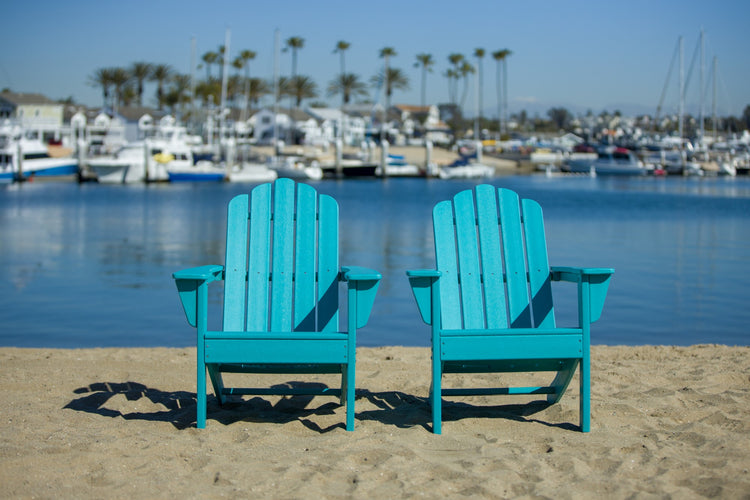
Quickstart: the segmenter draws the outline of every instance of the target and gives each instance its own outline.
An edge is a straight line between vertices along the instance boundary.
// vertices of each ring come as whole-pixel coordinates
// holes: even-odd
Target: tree
[[[478,86],[478,115],[477,128],[482,119],[483,113],[483,59],[485,55],[485,49],[481,48],[475,48],[474,55],[477,59],[477,67],[479,83]],[[475,134],[478,139],[479,130],[475,130]]]
[[[292,53],[292,78],[296,77],[297,71],[297,51],[303,48],[305,40],[300,37],[291,37],[285,41],[286,45],[285,51],[290,49]]]
[[[459,53],[453,53],[448,56],[449,62],[452,66],[446,71],[445,75],[448,79],[449,91],[449,101],[453,104],[458,104],[458,82],[461,76],[460,68],[463,61],[464,63],[464,56]]]
[[[248,94],[250,101],[257,105],[260,98],[273,92],[273,85],[264,80],[256,78],[249,79]]]
[[[298,75],[285,82],[285,88],[286,94],[295,98],[296,107],[300,107],[302,100],[306,98],[314,98],[318,96],[317,86],[311,78],[307,76]]]
[[[109,96],[110,88],[113,83],[112,78],[112,68],[98,68],[88,79],[89,85],[102,88],[103,104],[105,108],[109,105]]]
[[[387,46],[380,50],[379,56],[384,59],[385,64],[385,68],[379,81],[379,84],[385,88],[386,98],[386,107],[385,105],[386,113],[390,106],[390,96],[394,87],[390,80],[390,73],[389,62],[391,57],[395,57],[397,54],[394,48]],[[407,89],[408,87],[408,79],[407,81]],[[402,75],[403,78],[406,78]]]
[[[165,104],[172,109],[174,113],[176,105],[180,105],[180,111],[182,112],[185,104],[189,103],[190,99],[189,93],[191,76],[182,74],[173,74],[170,80],[170,86],[164,98]]]
[[[207,107],[216,101],[216,97],[220,95],[221,91],[221,82],[215,78],[211,78],[209,79],[198,83],[195,89],[195,93],[201,100],[204,107]]]
[[[502,49],[492,53],[492,55],[497,64],[497,73],[496,77],[497,91],[498,96],[497,100],[498,104],[498,118],[500,133],[501,135],[505,133],[505,125],[508,120],[503,118],[507,113],[507,74],[505,64],[505,59],[511,55],[511,51],[507,49]],[[501,85],[501,68],[505,79],[505,83]],[[502,93],[505,89],[505,94]]]
[[[210,51],[203,54],[202,59],[206,66],[206,70],[207,74],[206,77],[207,81],[211,81],[211,66],[217,63],[219,59],[219,54],[215,52]]]
[[[548,110],[547,114],[550,119],[555,126],[557,130],[566,128],[572,116],[568,110],[564,108],[552,108]]]
[[[460,101],[460,105],[463,109],[469,86],[469,75],[474,74],[476,71],[473,65],[472,65],[467,61],[464,60],[458,69],[458,74],[460,78],[464,80],[464,85],[463,90]]]
[[[364,82],[360,81],[358,75],[350,73],[342,73],[335,79],[330,82],[327,89],[328,96],[332,96],[340,94],[342,95],[342,102],[344,106],[349,103],[352,97],[367,95],[367,86]]]
[[[245,107],[243,110],[243,121],[247,114],[249,109],[249,105],[251,100],[250,93],[250,88],[251,84],[250,77],[250,66],[249,62],[254,59],[257,55],[255,51],[245,49],[241,51],[239,55],[243,62],[243,66],[245,70],[245,83],[244,91],[245,97]]]
[[[131,65],[130,70],[131,77],[134,79],[137,85],[136,91],[137,101],[139,106],[143,105],[142,99],[144,88],[144,81],[149,79],[153,70],[153,65],[146,62],[136,62]]]
[[[341,70],[340,74],[343,75],[346,73],[345,66],[345,59],[344,55],[346,50],[350,49],[350,43],[342,40],[342,41],[337,42],[336,48],[334,49],[334,53],[340,53],[340,58]]]
[[[128,70],[118,67],[111,69],[111,80],[115,90],[114,103],[115,108],[119,107],[125,89],[131,81],[131,76]]]
[[[164,84],[172,75],[173,71],[170,65],[166,64],[156,64],[151,75],[151,80],[157,82],[157,97],[158,109],[162,110],[164,103]]]
[[[372,84],[377,87],[385,85],[386,105],[386,110],[390,108],[391,97],[394,89],[399,90],[409,90],[409,81],[407,76],[398,68],[394,68],[388,67],[387,70],[376,75],[372,79]]]
[[[421,79],[421,105],[423,108],[426,104],[426,76],[427,72],[432,72],[432,66],[434,65],[434,61],[431,54],[421,53],[416,55],[417,61],[414,65],[416,67],[421,67],[422,78]]]

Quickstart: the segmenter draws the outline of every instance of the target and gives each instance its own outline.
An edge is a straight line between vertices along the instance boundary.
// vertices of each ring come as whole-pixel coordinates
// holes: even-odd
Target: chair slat
[[[489,185],[479,185],[476,189],[478,219],[477,220],[480,244],[482,272],[484,284],[485,316],[488,329],[508,328],[502,257],[497,207],[496,189]]]
[[[461,329],[461,310],[460,306],[455,232],[453,208],[451,201],[444,201],[437,204],[433,210],[433,221],[435,241],[435,248],[437,267],[442,273],[440,280],[441,321],[443,329]]]
[[[542,210],[539,204],[532,200],[524,199],[522,204],[529,273],[530,290],[532,299],[532,310],[534,326],[538,328],[554,328],[555,324],[548,258]]]
[[[292,180],[286,179],[281,179],[275,183],[272,246],[273,255],[272,259],[271,318],[271,329],[275,331],[291,331],[292,321],[292,295],[293,265],[294,223],[294,190],[295,186]]]
[[[225,252],[225,281],[224,286],[225,294],[223,324],[225,329],[243,329],[245,314],[245,291],[246,283],[245,278],[247,266],[248,201],[247,194],[236,197],[229,203],[227,221],[227,244]]]
[[[485,327],[483,308],[481,276],[479,262],[479,250],[473,194],[469,189],[455,196],[453,201],[456,223],[456,232],[459,266],[459,272],[461,287],[461,300],[464,328],[469,329]]]
[[[247,282],[248,291],[247,298],[247,311],[246,330],[251,331],[264,331],[268,329],[270,252],[271,185],[266,184],[257,187],[252,190],[250,212],[250,237],[249,260]]]
[[[337,202],[331,197],[322,194],[319,198],[318,245],[318,324],[317,331],[323,332],[338,331],[339,325],[339,313],[338,281],[339,261],[338,253],[339,230],[338,222],[339,216],[339,210]]]
[[[529,301],[524,254],[524,246],[520,215],[519,197],[515,192],[505,189],[499,189],[499,195],[502,241],[508,292],[509,316],[511,327],[531,327],[530,305]]]
[[[316,304],[317,300],[315,286],[316,258],[315,251],[317,216],[317,203],[315,190],[308,185],[298,184],[297,203],[294,284],[294,331],[314,331],[316,326]]]

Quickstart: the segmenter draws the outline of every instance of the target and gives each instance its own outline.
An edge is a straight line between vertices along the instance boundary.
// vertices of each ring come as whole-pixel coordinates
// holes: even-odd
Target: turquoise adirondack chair
[[[206,370],[210,377],[216,397],[222,405],[228,395],[336,395],[346,407],[346,430],[354,430],[355,368],[356,330],[367,323],[381,277],[378,272],[360,267],[339,267],[338,236],[338,204],[332,197],[318,194],[311,186],[280,178],[272,184],[258,185],[250,193],[237,196],[230,201],[228,209],[225,265],[212,265],[183,270],[173,274],[188,322],[197,329],[197,428],[206,426]],[[289,387],[254,388],[226,388],[222,373],[341,373],[341,388]],[[207,314],[208,284],[220,280],[224,281],[222,330],[209,331]],[[347,282],[347,330],[339,331],[339,282]]]
[[[590,324],[600,317],[613,269],[595,268],[549,267],[541,207],[534,200],[520,200],[516,192],[480,184],[475,189],[460,192],[453,199],[438,203],[432,212],[437,269],[406,271],[423,320],[432,327],[432,384],[430,392],[434,433],[441,434],[442,396],[518,394],[546,394],[549,403],[556,403],[561,398],[576,370],[580,365],[580,428],[584,433],[590,430]],[[485,372],[557,372],[549,386],[452,389],[442,388],[442,374],[447,373],[480,373]],[[551,286],[552,280],[578,283],[578,326],[574,328],[558,328],[555,323]]]

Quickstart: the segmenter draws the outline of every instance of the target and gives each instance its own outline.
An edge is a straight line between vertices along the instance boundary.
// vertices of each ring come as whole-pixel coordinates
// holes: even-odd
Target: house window
[[[267,125],[271,123],[271,118],[267,116],[263,116],[261,121],[263,125]]]

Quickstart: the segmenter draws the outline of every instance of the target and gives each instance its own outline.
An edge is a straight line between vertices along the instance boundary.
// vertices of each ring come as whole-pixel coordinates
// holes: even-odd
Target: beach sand
[[[141,348],[68,350],[0,348],[0,485],[0,498],[212,498],[217,497],[300,498],[398,498],[415,496],[461,498],[695,498],[699,497],[750,498],[750,348],[705,345],[688,347],[592,347],[592,428],[589,434],[578,433],[578,386],[573,384],[559,404],[547,407],[521,396],[454,398],[444,404],[443,436],[432,435],[426,398],[429,386],[429,349],[388,347],[358,349],[356,431],[344,431],[344,409],[331,397],[254,397],[219,408],[211,395],[206,430],[195,429],[195,349]],[[335,377],[305,378],[299,375],[268,379],[270,384],[309,379],[334,385]],[[469,375],[445,381],[455,387],[489,378],[485,375]]]

